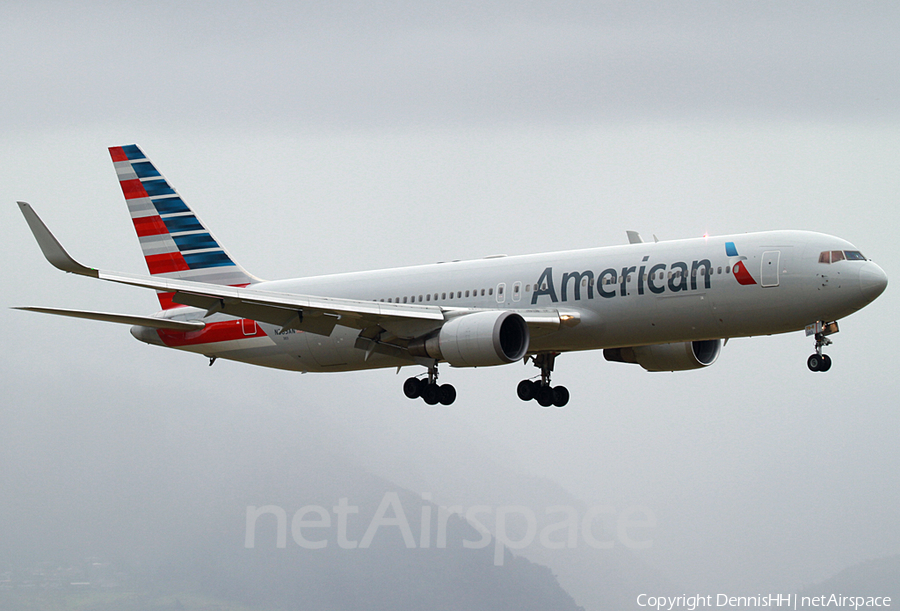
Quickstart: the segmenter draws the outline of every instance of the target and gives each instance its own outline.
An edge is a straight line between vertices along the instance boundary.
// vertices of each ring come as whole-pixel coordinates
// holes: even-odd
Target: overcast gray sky
[[[457,434],[511,468],[557,482],[584,502],[648,506],[658,518],[651,548],[637,554],[684,588],[796,588],[863,560],[900,553],[895,350],[896,242],[900,180],[900,6],[895,2],[726,3],[560,2],[478,3],[216,3],[5,2],[0,10],[0,123],[4,145],[0,150],[0,220],[5,283],[2,302],[3,465],[53,450],[57,403],[39,409],[33,404],[65,396],[65,421],[81,432],[104,420],[99,397],[165,429],[213,414],[216,396],[266,403],[265,414],[300,414],[351,438],[362,463],[399,479],[403,468],[386,459],[402,440]],[[588,353],[560,357],[554,380],[569,387],[573,398],[565,410],[543,410],[514,397],[523,366],[442,372],[459,390],[458,402],[441,414],[403,397],[394,371],[318,376],[275,372],[156,349],[135,342],[124,327],[10,311],[6,305],[44,305],[149,314],[155,307],[153,294],[62,275],[45,263],[13,202],[29,200],[76,258],[92,266],[136,273],[145,271],[106,147],[137,142],[241,263],[260,277],[272,278],[623,243],[626,228],[665,239],[783,228],[818,230],[848,239],[885,269],[893,285],[875,303],[844,321],[830,351],[835,363],[828,375],[808,373],[805,362],[813,344],[800,334],[729,341],[716,366],[697,372],[653,374]],[[160,397],[178,397],[186,387],[192,399],[176,409]],[[240,428],[244,413],[226,412]],[[35,476],[34,490],[53,483]]]

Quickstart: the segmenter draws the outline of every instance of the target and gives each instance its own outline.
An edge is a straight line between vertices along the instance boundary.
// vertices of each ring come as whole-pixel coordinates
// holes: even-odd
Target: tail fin
[[[123,193],[125,198],[151,275],[231,286],[244,286],[261,281],[238,265],[144,154],[136,144],[109,148]],[[159,292],[158,296],[163,310],[181,306],[172,302],[172,293]]]

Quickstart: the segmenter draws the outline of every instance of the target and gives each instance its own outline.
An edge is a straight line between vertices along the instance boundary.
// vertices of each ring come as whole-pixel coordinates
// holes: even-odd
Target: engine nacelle
[[[638,364],[648,371],[681,371],[701,368],[713,364],[718,358],[722,345],[722,340],[712,340],[696,341],[610,349],[603,349],[604,357],[609,361],[632,363]]]
[[[446,361],[451,365],[457,367],[474,367],[507,364],[523,358],[528,350],[530,336],[527,325],[520,314],[507,311],[482,311],[450,318],[436,333],[412,340],[409,345],[409,351],[412,355]]]

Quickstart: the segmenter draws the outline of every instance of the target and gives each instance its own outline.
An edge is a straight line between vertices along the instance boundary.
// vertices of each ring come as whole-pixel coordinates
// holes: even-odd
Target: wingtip
[[[99,277],[99,271],[80,264],[70,256],[36,213],[31,205],[23,201],[17,201],[18,205],[42,252],[49,263],[60,270],[75,274],[95,277]]]

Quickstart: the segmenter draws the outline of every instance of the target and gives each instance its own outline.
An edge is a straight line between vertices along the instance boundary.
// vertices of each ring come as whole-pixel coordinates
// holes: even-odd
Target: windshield
[[[860,251],[848,251],[835,250],[831,251],[822,251],[819,256],[819,263],[835,263],[842,260],[865,261],[866,259]]]

